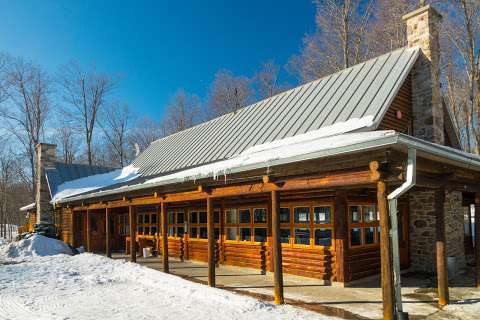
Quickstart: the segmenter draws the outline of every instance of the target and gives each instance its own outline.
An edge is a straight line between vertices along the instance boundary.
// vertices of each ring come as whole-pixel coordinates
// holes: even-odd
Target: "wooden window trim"
[[[357,249],[368,248],[376,248],[380,246],[380,241],[378,231],[379,224],[378,215],[378,211],[376,203],[372,201],[353,201],[348,204],[348,242],[349,248],[353,250]],[[363,208],[367,206],[374,206],[376,214],[376,220],[369,222],[364,222],[364,217]],[[364,233],[364,228],[375,227],[374,239],[374,243],[369,244],[365,244]],[[351,223],[350,214],[350,207],[360,206],[360,222]],[[355,228],[360,228],[360,238],[361,244],[357,245],[351,245],[351,230]]]

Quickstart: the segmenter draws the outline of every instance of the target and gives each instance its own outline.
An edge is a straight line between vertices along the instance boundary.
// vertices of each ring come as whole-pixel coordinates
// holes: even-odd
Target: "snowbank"
[[[40,256],[48,256],[60,254],[72,254],[72,251],[68,245],[62,241],[35,234],[34,234],[28,238],[16,242],[12,242],[4,244],[0,246],[0,260],[4,260]]]
[[[0,319],[72,319],[137,319],[188,320],[231,319],[279,320],[286,319],[297,320],[307,319],[316,320],[332,318],[287,305],[276,306],[245,296],[195,283],[132,263],[109,259],[101,256],[86,253],[73,256],[60,255],[45,257],[37,257],[21,264],[3,266],[0,275]]]

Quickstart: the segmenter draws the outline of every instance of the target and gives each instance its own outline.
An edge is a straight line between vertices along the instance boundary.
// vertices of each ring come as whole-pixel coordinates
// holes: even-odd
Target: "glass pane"
[[[331,246],[332,244],[332,234],[331,229],[325,229],[321,228],[323,229],[316,229],[315,232],[315,245],[326,246]]]
[[[258,208],[254,209],[254,222],[257,223],[266,223],[267,221],[267,210],[264,208]]]
[[[184,212],[178,212],[177,215],[177,222],[176,222],[177,224],[184,223]]]
[[[361,221],[360,210],[360,206],[351,206],[349,209],[350,222],[353,223],[357,223]]]
[[[173,227],[169,227],[168,230],[168,236],[169,236],[173,237],[175,234],[175,228]]]
[[[175,223],[174,220],[174,212],[168,212],[168,223],[171,224]]]
[[[221,239],[220,238],[220,232],[219,228],[214,228],[214,238],[217,240]]]
[[[280,229],[280,239],[281,243],[287,243],[288,245],[289,241],[290,233],[290,229]]]
[[[214,211],[214,223],[220,223],[220,215],[219,211]]]
[[[157,228],[155,227],[151,227],[151,234],[154,235],[157,233]]]
[[[144,233],[145,235],[149,235],[150,233],[150,228],[149,227],[145,227],[144,229]]]
[[[153,223],[157,223],[157,214],[155,213],[151,215],[151,222]]]
[[[380,242],[381,232],[381,228],[379,225],[377,228],[377,236],[378,242]]]
[[[208,239],[208,231],[206,227],[201,227],[200,230],[200,238],[203,239]]]
[[[350,231],[350,245],[353,246],[361,245],[361,229],[359,228],[352,228]]]
[[[143,227],[142,226],[138,226],[137,230],[138,229],[137,233],[138,232],[139,234],[143,234]]]
[[[362,211],[363,209],[363,221],[366,222],[371,222],[376,220],[376,212],[374,204],[369,206],[363,206]]]
[[[177,227],[177,237],[183,237],[184,235],[184,227]]]
[[[251,241],[251,229],[249,228],[240,228],[240,241]]]
[[[137,223],[142,224],[143,222],[143,215],[141,214],[139,214],[137,219]]]
[[[255,228],[254,231],[254,241],[257,242],[266,242],[267,236],[267,229],[265,228]]]
[[[192,224],[198,223],[198,219],[197,212],[195,211],[191,212],[190,213],[190,223],[194,223]]]
[[[280,223],[289,223],[290,221],[290,208],[280,208]]]
[[[148,214],[144,214],[144,223],[150,223],[150,215]]]
[[[306,228],[296,228],[295,231],[295,242],[296,244],[309,245],[310,243],[310,229]]]
[[[375,243],[375,229],[377,228],[371,227],[367,228],[364,228],[363,232],[364,238],[364,244],[371,244]]]
[[[250,217],[250,210],[248,209],[240,209],[239,212],[240,219],[240,223],[249,223],[251,222]]]
[[[201,211],[203,212],[199,212],[199,223],[207,223],[207,212]]]
[[[197,238],[198,234],[197,227],[194,227],[190,228],[190,238]]]
[[[328,206],[324,206],[320,207],[314,207],[314,223],[319,224],[327,224],[331,223],[331,208]]]
[[[230,210],[226,210],[225,213],[226,223],[229,224],[236,224],[237,222],[236,210],[234,209],[228,209]]]
[[[236,228],[226,228],[226,240],[236,240],[237,230]]]
[[[309,223],[310,219],[309,213],[310,209],[309,207],[296,207],[298,208],[294,208],[294,219],[295,223]]]

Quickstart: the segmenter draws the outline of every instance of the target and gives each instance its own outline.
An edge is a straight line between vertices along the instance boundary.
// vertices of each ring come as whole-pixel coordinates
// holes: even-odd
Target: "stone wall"
[[[412,269],[420,271],[435,272],[436,268],[436,226],[435,203],[435,191],[430,189],[422,189],[416,188],[414,191],[409,193],[410,207],[409,218],[410,260]],[[463,223],[464,223],[461,192],[455,191],[446,191],[445,196],[444,208],[445,212],[446,245],[447,256],[455,256],[457,259],[457,267],[462,269],[465,265],[464,240],[463,242],[464,232]]]

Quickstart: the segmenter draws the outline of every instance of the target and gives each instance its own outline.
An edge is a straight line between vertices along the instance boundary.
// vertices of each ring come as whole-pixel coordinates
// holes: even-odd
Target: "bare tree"
[[[259,98],[262,99],[272,96],[277,93],[279,88],[277,82],[278,78],[279,68],[276,64],[274,60],[269,60],[269,61],[262,63],[260,68],[255,74],[254,78],[258,93]]]
[[[58,151],[61,156],[61,160],[65,163],[70,164],[74,162],[78,149],[77,132],[73,126],[69,122],[64,119],[59,119],[58,122],[60,124],[55,130],[53,140],[57,143]]]
[[[118,164],[122,167],[126,164],[127,160],[132,159],[127,152],[128,146],[127,146],[129,130],[131,129],[131,123],[133,120],[133,116],[130,111],[128,105],[116,102],[108,105],[103,109],[101,120],[99,123],[105,135],[107,141],[110,145],[115,155],[115,158]]]
[[[59,81],[63,89],[63,95],[64,101],[71,107],[66,112],[77,124],[82,131],[85,139],[88,164],[93,164],[92,143],[99,113],[106,103],[106,99],[114,88],[116,83],[115,79],[108,75],[98,73],[94,67],[88,71],[83,70],[77,63],[71,63],[62,67],[59,76]]]
[[[152,142],[164,136],[164,133],[160,125],[150,118],[145,116],[136,121],[134,128],[130,131],[128,139],[130,145],[135,147],[135,144],[137,144],[139,149],[138,151],[142,151],[146,149]]]
[[[216,73],[215,78],[210,88],[208,96],[208,117],[214,117],[229,113],[247,105],[252,99],[254,93],[251,86],[251,80],[243,76],[234,76],[232,72],[228,70],[221,70]]]
[[[19,58],[17,59],[12,59],[6,75],[7,94],[7,98],[0,107],[0,117],[5,119],[4,124],[11,134],[15,136],[23,148],[27,157],[28,156],[31,175],[31,192],[34,193],[35,173],[35,157],[36,153],[35,148],[40,141],[48,115],[50,104],[51,83],[48,77],[41,68]]]
[[[193,94],[188,94],[183,89],[179,89],[172,97],[166,108],[165,115],[162,122],[165,132],[165,134],[169,134],[184,130],[196,124],[201,120],[200,116],[201,112],[201,106],[199,97]]]
[[[369,56],[365,41],[374,8],[374,0],[317,0],[316,29],[314,34],[306,35],[303,40],[303,48],[300,54],[291,58],[290,63],[290,70],[299,75],[301,81],[309,81],[356,64],[368,58]]]

